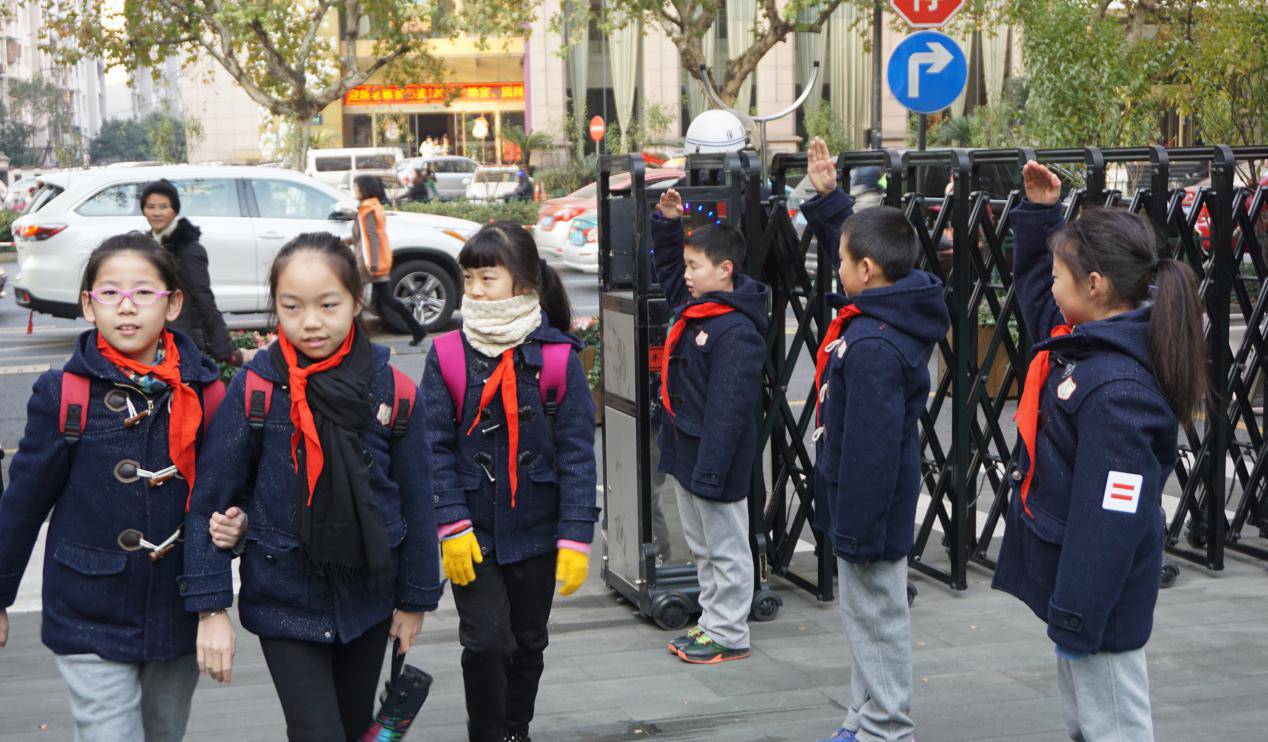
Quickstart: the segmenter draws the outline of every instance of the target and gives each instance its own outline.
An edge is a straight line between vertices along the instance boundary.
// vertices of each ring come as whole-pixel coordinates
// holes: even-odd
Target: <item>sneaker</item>
[[[694,664],[714,664],[726,661],[743,659],[748,657],[750,653],[748,648],[735,649],[726,647],[718,643],[702,631],[693,643],[678,651],[678,655],[683,661]]]
[[[515,732],[511,733],[506,733],[501,737],[500,742],[531,742],[531,740],[527,733],[521,732]]]
[[[685,635],[676,638],[667,645],[670,653],[676,655],[684,648],[696,640],[704,631],[697,625],[689,630]]]
[[[856,742],[857,738],[855,732],[841,726],[831,737],[818,740],[817,742]]]

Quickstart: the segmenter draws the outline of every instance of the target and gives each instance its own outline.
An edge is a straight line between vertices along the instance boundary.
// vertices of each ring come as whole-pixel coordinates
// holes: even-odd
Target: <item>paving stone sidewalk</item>
[[[673,636],[639,617],[604,587],[596,572],[575,596],[557,599],[534,732],[534,740],[812,740],[830,733],[841,719],[848,694],[850,654],[840,634],[836,605],[820,604],[779,579],[774,581],[786,603],[775,622],[754,624],[752,658],[719,666],[691,667],[671,658],[664,645]],[[956,594],[926,579],[912,576],[921,591],[913,609],[915,716],[920,742],[963,740],[1057,740],[1064,739],[1054,677],[1054,656],[1041,624],[1016,600],[988,589],[989,574],[974,569],[969,590]],[[1217,576],[1186,564],[1176,586],[1163,592],[1149,655],[1157,740],[1261,741],[1268,737],[1268,565],[1230,554],[1226,570]],[[13,613],[10,645],[0,652],[0,742],[71,740],[66,693],[50,654],[39,642],[39,613]],[[272,741],[285,739],[280,709],[255,637],[241,633],[233,684],[224,688],[204,678],[195,696],[188,740]],[[466,739],[455,613],[448,594],[438,612],[428,617],[421,640],[408,659],[436,675],[434,689],[409,739],[446,742]]]

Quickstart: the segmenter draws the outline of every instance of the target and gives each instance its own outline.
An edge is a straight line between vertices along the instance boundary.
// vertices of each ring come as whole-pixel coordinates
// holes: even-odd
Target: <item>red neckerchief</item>
[[[660,400],[663,408],[672,416],[675,414],[672,409],[668,391],[669,369],[670,358],[685,329],[687,320],[707,318],[720,316],[736,311],[733,307],[714,301],[708,301],[688,306],[679,315],[669,330],[664,348],[661,366]]]
[[[290,416],[294,429],[291,441],[292,459],[298,473],[297,451],[301,440],[305,442],[306,462],[306,475],[309,495],[307,505],[311,507],[314,488],[324,465],[324,456],[313,416],[305,393],[309,377],[338,365],[351,350],[356,331],[355,323],[339,348],[330,356],[303,368],[299,368],[296,349],[279,327],[277,341],[288,368],[288,382],[291,401]]]
[[[500,362],[484,384],[479,405],[467,434],[469,437],[480,421],[481,413],[500,389],[503,409],[507,424],[508,440],[508,467],[512,508],[516,508],[516,495],[518,480],[517,466],[518,458],[519,426],[519,410],[517,390],[517,377],[514,364],[514,347],[502,352]]]
[[[841,308],[830,323],[826,333],[816,353],[816,367],[814,381],[814,387],[816,394],[816,422],[820,418],[818,409],[821,398],[821,385],[823,375],[826,371],[830,358],[829,346],[840,338],[848,322],[861,314],[861,311],[854,303]]]
[[[1035,452],[1040,404],[1040,396],[1050,372],[1050,351],[1044,350],[1035,354],[1028,368],[1022,397],[1014,418],[1027,452],[1029,463],[1028,471],[1021,486],[1020,495],[1024,511],[1033,518],[1027,503],[1028,493],[1036,467]],[[1072,325],[1057,325],[1051,332],[1050,337],[1058,337],[1070,334],[1072,330]]]
[[[169,457],[188,484],[190,496],[194,487],[196,471],[196,444],[203,417],[202,404],[196,391],[182,381],[179,367],[180,355],[175,339],[169,330],[164,329],[161,336],[164,347],[164,359],[156,365],[145,364],[128,358],[108,343],[99,331],[97,338],[97,347],[102,356],[120,369],[140,375],[152,375],[167,384],[173,393],[169,419]],[[191,501],[187,495],[187,512]]]

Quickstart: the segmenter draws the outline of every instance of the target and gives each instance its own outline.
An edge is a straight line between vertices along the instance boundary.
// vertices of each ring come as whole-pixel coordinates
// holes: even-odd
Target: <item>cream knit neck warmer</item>
[[[162,232],[155,232],[151,231],[151,235],[154,240],[162,244],[163,239],[173,234],[176,229],[179,225],[180,217],[176,216]]]
[[[472,347],[485,356],[496,357],[505,351],[522,344],[527,337],[541,325],[542,313],[538,293],[531,292],[504,300],[494,301],[473,300],[464,295],[461,306],[463,333]]]

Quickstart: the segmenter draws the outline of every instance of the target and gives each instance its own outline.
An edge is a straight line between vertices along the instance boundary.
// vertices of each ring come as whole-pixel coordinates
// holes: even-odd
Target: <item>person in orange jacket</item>
[[[386,212],[382,205],[386,195],[381,181],[377,176],[361,175],[354,180],[354,194],[360,203],[353,227],[351,242],[357,252],[363,271],[372,287],[371,304],[376,314],[385,319],[389,313],[393,314],[408,328],[412,335],[411,346],[418,346],[427,333],[411,310],[391,293],[389,281],[392,267],[392,253],[386,230]]]

